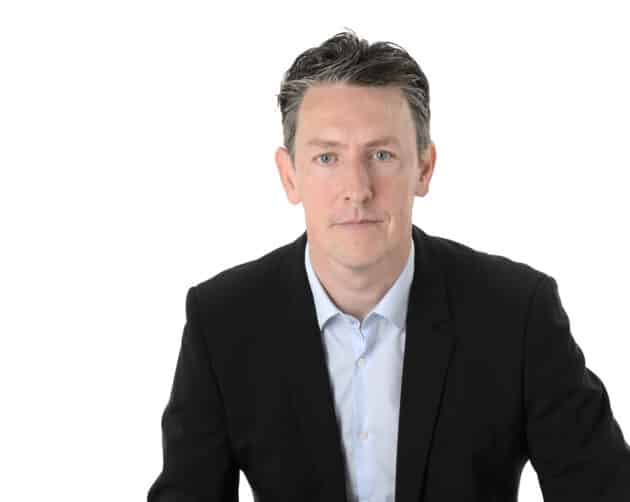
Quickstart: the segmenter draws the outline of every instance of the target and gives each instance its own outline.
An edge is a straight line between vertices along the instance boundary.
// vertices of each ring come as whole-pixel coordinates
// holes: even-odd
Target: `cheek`
[[[380,196],[381,200],[386,201],[390,207],[396,207],[401,206],[406,198],[406,188],[403,183],[394,181],[387,183],[383,183],[381,186],[377,187],[378,193]]]
[[[307,218],[312,220],[315,224],[321,224],[323,219],[327,221],[327,219],[332,208],[331,195],[327,189],[319,184],[310,184],[304,192],[302,197],[304,209]]]
[[[403,217],[407,217],[411,212],[411,204],[414,195],[413,188],[411,188],[407,182],[401,182],[397,183],[393,183],[383,188],[382,195],[382,203],[386,204],[386,209],[394,219],[399,220]]]
[[[333,199],[337,184],[331,179],[323,179],[317,176],[311,176],[303,179],[303,193],[304,199],[309,201],[312,207],[323,206],[329,203],[331,199]]]

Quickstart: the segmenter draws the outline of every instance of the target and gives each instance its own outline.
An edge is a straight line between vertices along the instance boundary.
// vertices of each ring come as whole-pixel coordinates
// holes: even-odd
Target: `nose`
[[[368,171],[369,167],[359,159],[355,159],[348,163],[343,183],[344,191],[344,200],[348,201],[354,206],[364,204],[373,197],[372,182],[371,177]]]

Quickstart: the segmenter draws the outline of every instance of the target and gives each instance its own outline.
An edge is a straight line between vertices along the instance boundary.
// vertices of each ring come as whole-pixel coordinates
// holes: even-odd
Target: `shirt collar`
[[[374,313],[387,319],[401,329],[405,326],[407,313],[409,293],[414,273],[415,262],[414,258],[415,252],[413,239],[411,239],[411,248],[407,263],[394,283],[378,303],[365,318],[367,319]],[[338,314],[348,315],[337,308],[324,289],[312,266],[309,253],[308,239],[305,248],[305,265],[308,279],[314,299],[317,319],[321,331],[328,320]]]

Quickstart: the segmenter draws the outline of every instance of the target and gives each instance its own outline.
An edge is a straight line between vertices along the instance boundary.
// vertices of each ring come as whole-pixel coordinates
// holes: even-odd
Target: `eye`
[[[329,159],[336,156],[330,152],[326,152],[315,156],[315,160],[324,165],[329,165],[332,163],[329,161],[321,159]],[[385,154],[385,158],[380,158],[377,160],[385,160],[383,161],[389,160],[394,157],[393,153],[385,150],[379,150],[373,153],[378,154],[380,153]]]
[[[375,152],[376,154],[381,153],[383,153],[389,156],[389,158],[383,159],[378,159],[381,160],[388,160],[393,157],[393,154],[391,152],[384,150],[379,150]]]
[[[334,156],[329,152],[325,153],[323,153],[317,156],[316,157],[317,160],[319,160],[325,157],[331,158],[329,157]],[[328,165],[331,163],[329,162],[323,162],[324,165]]]

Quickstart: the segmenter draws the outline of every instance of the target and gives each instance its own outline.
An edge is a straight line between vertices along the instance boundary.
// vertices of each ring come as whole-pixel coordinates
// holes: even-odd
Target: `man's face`
[[[299,110],[295,144],[295,167],[291,163],[286,149],[280,146],[276,153],[276,162],[289,202],[303,204],[309,246],[324,260],[357,270],[365,269],[386,260],[396,263],[407,256],[411,240],[412,209],[415,196],[426,196],[435,161],[435,147],[431,143],[420,160],[417,152],[414,125],[409,107],[398,87],[362,87],[339,84],[308,88]],[[383,138],[389,138],[387,143],[368,144]],[[365,223],[351,224],[346,222],[369,220]]]

